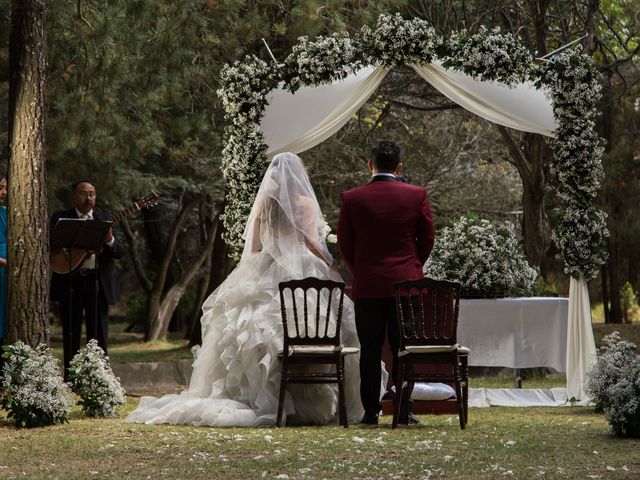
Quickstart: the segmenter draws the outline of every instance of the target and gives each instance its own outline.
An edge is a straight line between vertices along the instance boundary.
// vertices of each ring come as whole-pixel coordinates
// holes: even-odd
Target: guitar
[[[58,274],[62,274],[75,273],[89,257],[93,252],[78,248],[65,249],[55,249],[50,252],[50,265],[52,270]],[[121,211],[111,217],[112,222],[120,221],[135,212],[158,205],[159,197],[157,193],[152,193],[137,200]]]

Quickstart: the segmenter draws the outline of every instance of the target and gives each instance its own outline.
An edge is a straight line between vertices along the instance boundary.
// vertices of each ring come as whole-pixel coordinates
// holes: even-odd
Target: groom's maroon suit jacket
[[[432,218],[425,188],[410,185],[396,180],[388,176],[375,176],[370,183],[342,193],[341,197],[342,203],[337,231],[338,241],[341,253],[353,276],[352,291],[353,299],[394,297],[394,282],[423,277],[423,265],[433,248],[435,236]]]

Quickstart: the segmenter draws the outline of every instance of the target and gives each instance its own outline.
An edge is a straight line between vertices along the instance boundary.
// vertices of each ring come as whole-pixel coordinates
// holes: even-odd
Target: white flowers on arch
[[[601,159],[603,149],[595,128],[596,105],[601,94],[597,71],[588,57],[575,50],[567,52],[544,64],[535,63],[530,52],[511,35],[481,28],[476,35],[461,31],[444,40],[428,22],[418,19],[405,20],[399,15],[380,15],[375,28],[363,27],[357,35],[337,34],[312,40],[302,36],[282,65],[269,64],[254,56],[223,68],[222,85],[218,93],[222,99],[226,115],[225,144],[223,152],[223,171],[228,189],[225,217],[226,239],[235,258],[241,254],[243,228],[264,171],[267,147],[258,127],[267,103],[266,95],[280,84],[292,92],[303,86],[316,86],[342,80],[365,66],[426,65],[437,59],[447,68],[459,70],[481,80],[493,80],[510,86],[528,80],[550,92],[557,126],[556,137],[550,143],[554,154],[550,183],[561,202],[561,214],[554,231],[553,238],[566,272],[576,278],[582,274],[586,280],[593,279],[606,259],[605,243],[608,236],[605,214],[594,205],[603,174]]]

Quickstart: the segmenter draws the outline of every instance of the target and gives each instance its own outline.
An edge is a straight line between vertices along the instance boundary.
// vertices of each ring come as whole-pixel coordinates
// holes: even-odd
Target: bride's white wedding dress
[[[331,258],[321,233],[323,222],[316,198],[300,159],[292,154],[280,154],[274,158],[263,179],[245,229],[245,248],[238,266],[204,303],[202,320],[202,347],[197,350],[189,388],[178,395],[167,395],[161,398],[143,397],[137,408],[124,421],[151,424],[160,423],[223,426],[244,426],[275,425],[277,412],[281,364],[277,357],[282,347],[283,332],[278,285],[282,281],[312,276],[324,279],[340,280],[339,275],[330,268]],[[337,393],[336,385],[295,385],[288,387],[285,411],[288,423],[305,424],[324,424],[338,422]],[[345,386],[349,421],[359,421],[363,414],[359,393],[358,356],[352,355],[346,357],[346,377]],[[344,345],[358,346],[352,302],[345,298],[341,336]]]

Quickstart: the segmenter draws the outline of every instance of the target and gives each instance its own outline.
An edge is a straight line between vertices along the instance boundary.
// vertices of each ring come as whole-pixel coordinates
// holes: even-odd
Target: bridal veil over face
[[[299,157],[291,153],[283,153],[275,156],[265,174],[251,211],[244,234],[245,245],[241,261],[260,251],[267,253],[278,262],[287,261],[282,257],[288,257],[302,248],[313,247],[330,266],[333,260],[327,248],[321,229],[325,223],[312,186],[302,162]]]

